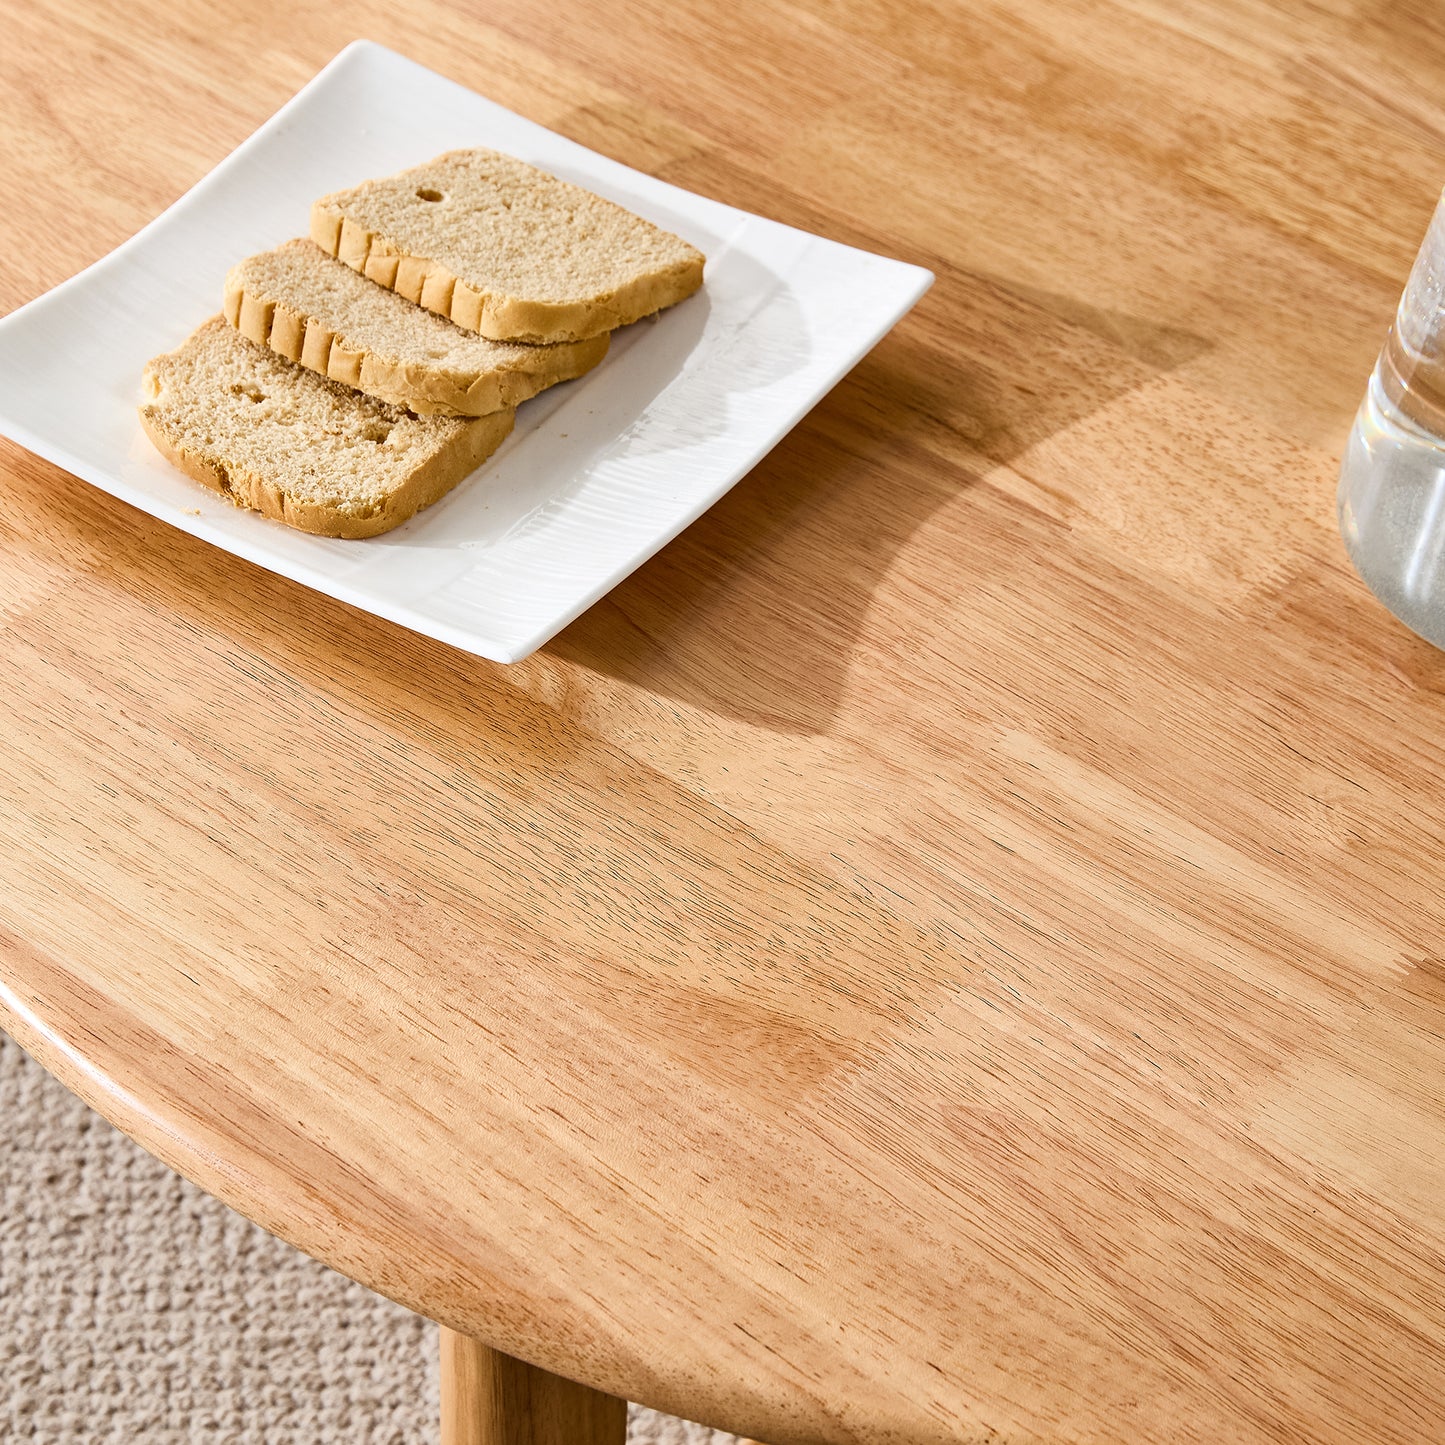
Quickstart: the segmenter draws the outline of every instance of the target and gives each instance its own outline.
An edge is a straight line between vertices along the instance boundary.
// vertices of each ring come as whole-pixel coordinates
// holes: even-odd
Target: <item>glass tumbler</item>
[[[1443,196],[1433,217],[1351,431],[1341,468],[1338,502],[1340,529],[1352,563],[1373,592],[1398,618],[1434,644],[1445,649],[1445,200]]]

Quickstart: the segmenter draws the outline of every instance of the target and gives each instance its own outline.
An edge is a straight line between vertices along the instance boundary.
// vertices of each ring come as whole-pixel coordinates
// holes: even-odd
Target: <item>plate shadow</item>
[[[865,638],[875,595],[921,527],[940,525],[968,586],[992,579],[1003,564],[1013,571],[1000,585],[1028,587],[1029,552],[998,544],[1001,522],[1057,528],[1060,524],[989,488],[966,500],[986,472],[1208,349],[1203,339],[1179,329],[943,266],[935,289],[909,318],[846,376],[762,463],[691,527],[547,645],[551,655],[682,702],[770,728],[806,734],[828,730],[859,646],[887,646],[886,632]]]

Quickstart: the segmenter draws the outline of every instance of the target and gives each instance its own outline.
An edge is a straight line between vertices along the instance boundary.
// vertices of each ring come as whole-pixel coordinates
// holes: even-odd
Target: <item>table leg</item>
[[[440,1327],[441,1445],[625,1445],[627,1402],[554,1375],[503,1354],[467,1336]]]

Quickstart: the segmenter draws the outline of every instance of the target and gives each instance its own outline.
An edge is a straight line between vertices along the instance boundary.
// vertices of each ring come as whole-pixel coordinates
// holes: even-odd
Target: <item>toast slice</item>
[[[700,287],[705,257],[690,244],[615,204],[513,158],[489,149],[451,151],[420,167],[325,196],[312,205],[310,236],[322,249],[382,285],[468,329],[497,340],[550,343],[591,338],[682,300]]]
[[[153,359],[146,368],[140,420],[155,446],[182,471],[236,503],[310,533],[343,538],[370,537],[392,529],[444,495],[494,451],[512,428],[515,412],[509,409],[482,418],[420,417],[317,375],[246,339],[219,315],[201,325],[179,349]]]
[[[599,362],[609,349],[607,333],[588,340],[541,346],[494,341],[464,330],[369,280],[303,238],[252,257],[232,268],[225,283],[224,315],[251,340],[332,379],[420,414],[483,416],[513,406],[555,383],[579,376]]]

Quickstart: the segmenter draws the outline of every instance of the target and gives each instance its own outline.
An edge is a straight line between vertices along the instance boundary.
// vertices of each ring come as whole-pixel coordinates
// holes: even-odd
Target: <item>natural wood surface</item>
[[[61,1078],[164,1159],[284,1237],[404,1303],[547,1370],[772,1442],[1424,1442],[1445,1434],[1445,659],[1394,623],[1349,571],[1333,526],[1336,457],[1445,172],[1445,29],[1430,4],[1231,0],[673,0],[226,6],[0,0],[0,307],[16,306],[105,252],[194,182],[356,34],[374,37],[591,146],[685,186],[936,269],[934,291],[730,496],[527,665],[500,669],[372,620],[171,531],[5,443],[0,453],[0,995],[7,1027]]]
[[[440,1332],[441,1403],[441,1445],[623,1445],[627,1431],[627,1402],[553,1375],[505,1355],[472,1338],[443,1327]]]

